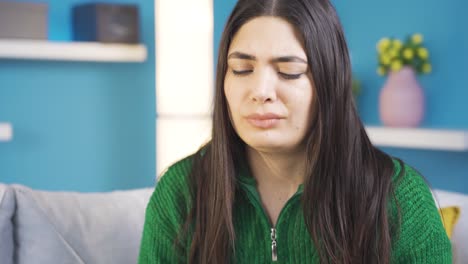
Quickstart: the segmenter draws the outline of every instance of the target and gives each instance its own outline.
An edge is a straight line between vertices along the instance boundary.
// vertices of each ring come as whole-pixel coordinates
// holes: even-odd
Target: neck
[[[304,180],[306,163],[305,158],[305,151],[300,151],[292,153],[280,153],[262,152],[249,147],[247,147],[247,157],[253,176],[257,181],[259,188],[266,188],[272,190],[276,190],[293,194],[296,192],[300,184],[302,184]]]

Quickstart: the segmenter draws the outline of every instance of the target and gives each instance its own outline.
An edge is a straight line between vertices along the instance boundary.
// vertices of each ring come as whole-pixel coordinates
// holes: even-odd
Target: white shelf
[[[0,123],[0,142],[4,141],[8,141],[12,140],[13,134],[13,130],[11,124],[7,123]]]
[[[437,150],[460,151],[468,151],[468,131],[460,130],[436,130],[432,129],[410,128],[373,127],[367,125],[366,130],[371,141],[374,145],[388,147],[394,147]]]
[[[145,46],[140,44],[112,44],[92,42],[57,42],[38,40],[26,40],[0,39],[0,59],[21,59],[44,60],[77,61],[110,62],[142,62],[146,60],[147,56],[147,50]]]

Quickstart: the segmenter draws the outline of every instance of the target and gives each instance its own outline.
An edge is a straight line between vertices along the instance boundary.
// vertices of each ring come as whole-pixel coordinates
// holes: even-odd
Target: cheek
[[[235,91],[237,91],[235,89],[229,82],[225,81],[224,86],[224,94],[226,99],[227,105],[228,110],[231,123],[235,129],[236,126],[236,120],[239,113],[239,101],[238,96]]]
[[[237,87],[239,85],[236,85],[232,82],[230,82],[228,77],[226,77],[226,81],[224,83],[224,92],[228,105],[229,109],[234,113],[231,114],[235,114],[239,110],[242,98],[242,90]]]
[[[301,101],[296,104],[295,104],[293,109],[292,110],[294,114],[293,117],[295,117],[291,120],[293,123],[293,125],[296,130],[300,130],[306,128],[311,116],[311,109],[305,100],[299,100]]]
[[[227,104],[228,109],[230,113],[231,116],[233,111],[235,112],[234,105],[235,105],[234,102],[235,101],[232,94],[232,90],[228,87],[227,86],[224,90],[224,92]]]
[[[308,127],[308,123],[309,123],[312,117],[313,105],[313,96],[312,87],[306,86],[301,89],[297,89],[290,97],[288,101],[289,109],[293,115],[292,114],[293,119],[291,120],[295,129],[300,130]]]

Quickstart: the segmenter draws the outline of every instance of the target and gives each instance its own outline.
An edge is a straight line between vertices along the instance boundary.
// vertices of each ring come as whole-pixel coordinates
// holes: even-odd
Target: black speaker
[[[140,43],[139,24],[139,11],[137,5],[117,4],[89,3],[73,6],[72,11],[73,39],[76,41],[93,41],[109,43]]]

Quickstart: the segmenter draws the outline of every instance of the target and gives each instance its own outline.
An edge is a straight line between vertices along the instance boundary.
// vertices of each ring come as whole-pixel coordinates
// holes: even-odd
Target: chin
[[[276,152],[274,153],[283,152],[290,152],[296,150],[300,144],[299,136],[291,131],[282,129],[274,129],[259,131],[257,130],[243,129],[236,131],[237,133],[246,145],[258,151],[265,152]]]
[[[283,140],[279,139],[269,139],[264,137],[260,139],[254,139],[244,140],[247,146],[251,147],[255,150],[262,152],[269,152],[273,153],[284,152],[289,152],[297,148],[297,144],[295,144],[291,142],[285,142],[283,137]]]

